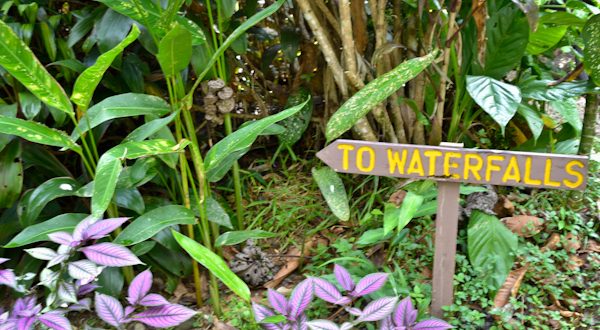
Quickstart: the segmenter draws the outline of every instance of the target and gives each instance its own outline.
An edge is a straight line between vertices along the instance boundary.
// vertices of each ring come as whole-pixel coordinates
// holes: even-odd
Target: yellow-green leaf
[[[164,74],[168,77],[172,77],[187,67],[190,61],[192,54],[192,36],[190,32],[179,24],[176,24],[165,36],[159,43],[157,58]]]
[[[22,119],[6,117],[0,115],[0,133],[18,136],[32,142],[42,144],[76,150],[80,147],[72,140],[69,137],[65,132],[50,128],[40,123],[32,121],[27,121]]]
[[[70,115],[73,115],[73,109],[68,97],[57,81],[50,75],[28,47],[14,32],[6,23],[0,20],[0,65],[43,102]]]

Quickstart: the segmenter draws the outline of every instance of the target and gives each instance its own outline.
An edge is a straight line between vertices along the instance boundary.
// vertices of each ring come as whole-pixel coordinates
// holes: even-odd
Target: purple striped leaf
[[[353,324],[349,322],[345,322],[340,326],[340,330],[348,330],[353,328]]]
[[[143,263],[129,250],[123,246],[111,243],[101,243],[79,249],[85,254],[85,256],[89,259],[97,264],[112,267],[118,267],[129,266]]]
[[[342,295],[339,291],[334,285],[327,281],[319,278],[312,278],[314,285],[314,292],[316,296],[323,300],[334,304],[342,299]]]
[[[442,320],[433,318],[432,319],[426,320],[419,322],[412,327],[413,330],[442,330],[454,328],[451,325]]]
[[[148,294],[139,300],[139,304],[143,306],[152,307],[165,305],[170,304],[164,297],[158,294]]]
[[[98,285],[90,283],[86,284],[81,284],[79,281],[79,285],[80,285],[78,289],[77,296],[83,296],[94,291],[95,289],[99,287]]]
[[[396,308],[393,316],[393,320],[396,326],[401,326],[408,327],[412,325],[416,321],[417,311],[413,305],[410,297],[407,297],[400,301],[400,302]]]
[[[92,224],[96,222],[96,221],[97,220],[90,216],[81,221],[75,228],[72,235],[73,239],[74,242],[81,241],[83,238],[83,234]]]
[[[73,241],[73,237],[69,233],[65,232],[56,232],[47,235],[50,241],[61,245],[65,245],[69,246]]]
[[[380,330],[396,330],[396,327],[395,327],[391,317],[389,316],[381,320],[380,326]],[[404,327],[401,328],[404,329]]]
[[[80,281],[80,285],[85,285],[95,280],[99,276],[103,269],[103,267],[99,267],[94,263],[88,260],[81,260],[69,263],[67,268],[68,270],[68,274],[73,278]]]
[[[69,321],[66,317],[59,313],[55,312],[48,312],[48,313],[38,316],[38,320],[47,327],[54,330],[68,330],[72,329],[71,325]]]
[[[130,218],[124,217],[122,218],[115,218],[97,221],[84,230],[82,234],[82,239],[85,240],[94,239],[98,239],[102,238],[106,236],[121,226],[125,222]]]
[[[298,318],[304,311],[308,306],[312,300],[313,296],[314,287],[312,279],[306,279],[297,285],[297,286],[292,293],[289,302],[289,309],[290,309],[288,317],[292,319]]]
[[[77,304],[73,304],[68,307],[68,311],[82,311],[86,310],[87,311],[91,310],[91,308],[92,302],[90,298],[82,298],[84,299],[80,299]]]
[[[16,277],[12,269],[0,269],[0,285],[5,285],[11,287],[15,287],[17,283],[16,281]]]
[[[95,307],[97,315],[104,321],[109,324],[115,327],[119,328],[119,326],[122,322],[124,315],[123,307],[119,301],[115,298],[104,294],[96,293],[95,300]]]
[[[269,289],[267,294],[268,300],[271,306],[279,313],[283,315],[287,315],[289,311],[288,310],[289,305],[286,299],[283,295],[276,291],[272,289]]]
[[[75,288],[73,284],[61,281],[58,285],[57,295],[62,301],[70,303],[77,303],[76,289]]]
[[[138,321],[152,327],[159,328],[164,328],[176,326],[184,322],[196,314],[196,312],[184,306],[173,304],[155,307],[151,307],[142,312],[132,316],[132,320]]]
[[[16,330],[16,320],[10,319],[12,320],[5,321],[7,322],[0,323],[0,330]]]
[[[344,309],[350,314],[356,316],[360,316],[362,315],[362,311],[358,308],[352,307],[348,307]]]
[[[266,318],[275,315],[273,311],[266,307],[259,304],[253,303],[252,304],[252,308],[256,322],[260,322]],[[262,327],[267,330],[282,330],[285,328],[279,324],[261,324]]]
[[[28,296],[21,298],[17,299],[13,307],[13,314],[17,315],[18,314],[23,311],[31,310],[35,308],[36,302],[36,297],[34,296]]]
[[[4,262],[11,260],[7,258],[0,258],[0,264],[6,263]]]
[[[307,323],[308,327],[312,330],[338,330],[340,329],[338,325],[331,321],[327,320],[315,320]]]
[[[357,283],[355,288],[350,294],[351,296],[358,297],[366,295],[374,292],[380,289],[385,283],[387,279],[388,275],[387,273],[374,273],[366,276]]]
[[[334,274],[338,282],[342,287],[345,291],[350,291],[354,290],[355,284],[349,272],[343,267],[339,265],[335,264],[334,267]]]
[[[309,330],[308,327],[308,317],[305,315],[307,314],[301,314],[297,321],[297,329],[300,330]]]
[[[152,274],[150,270],[146,270],[136,276],[132,281],[128,289],[128,295],[127,300],[129,304],[134,305],[138,304],[141,299],[147,295],[150,290],[153,280]]]
[[[351,303],[352,301],[353,300],[348,297],[344,296],[335,302],[334,303],[334,304],[339,305],[346,305]]]
[[[390,315],[393,311],[397,301],[397,297],[385,297],[378,299],[371,302],[363,309],[362,314],[357,321],[365,322],[369,322],[378,321],[383,319]]]
[[[31,317],[26,317],[17,319],[16,324],[16,329],[19,330],[28,330],[32,329],[32,327],[35,321],[35,317],[33,316],[29,316]]]
[[[25,249],[25,253],[26,252],[36,259],[49,261],[50,260],[51,260],[57,256],[57,252],[51,249],[43,247],[39,247],[37,248]]]
[[[124,315],[125,319],[127,317],[135,311],[135,307],[131,306],[126,306],[124,310]],[[129,323],[129,321],[131,320],[127,319]]]

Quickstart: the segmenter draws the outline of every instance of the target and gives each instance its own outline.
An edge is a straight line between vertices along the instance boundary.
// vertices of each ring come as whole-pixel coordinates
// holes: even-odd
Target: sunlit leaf
[[[486,76],[467,76],[467,91],[476,103],[499,124],[503,133],[506,126],[516,112],[521,100],[521,93],[518,87]]]
[[[330,209],[336,217],[343,221],[349,220],[350,216],[350,207],[346,191],[343,182],[337,173],[332,169],[328,167],[323,167],[318,169],[314,168],[312,170],[312,175],[316,182]]]

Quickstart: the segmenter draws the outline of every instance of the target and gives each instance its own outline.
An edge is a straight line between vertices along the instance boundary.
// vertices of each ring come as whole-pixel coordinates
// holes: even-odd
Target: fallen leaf
[[[391,203],[395,204],[398,208],[401,205],[407,193],[405,190],[398,190],[391,195],[388,201]]]
[[[498,217],[502,218],[506,217],[510,217],[514,215],[515,209],[514,205],[508,197],[504,196],[500,195],[502,196],[499,196],[498,200],[494,208],[494,211]]]
[[[509,301],[511,297],[516,297],[517,292],[528,269],[528,264],[522,267],[511,271],[507,277],[504,283],[498,291],[494,299],[494,306],[499,308],[505,306]]]
[[[539,218],[534,216],[524,215],[517,215],[517,216],[502,218],[502,222],[506,225],[506,227],[516,234],[523,237],[531,237],[535,235],[540,232],[543,226],[543,221]]]
[[[272,280],[271,280],[262,285],[266,288],[270,288],[274,289],[287,277],[297,269],[300,265],[304,256],[309,256],[310,251],[316,240],[311,239],[306,242],[304,246],[303,253],[296,247],[291,247],[286,254],[287,263],[279,270]]]
[[[582,316],[580,313],[566,310],[560,310],[560,315],[564,317],[569,318],[575,317],[578,318]]]
[[[589,239],[586,247],[585,252],[600,252],[600,244],[594,240],[593,239]]]
[[[570,255],[566,266],[569,270],[576,271],[580,269],[585,263],[584,259],[576,255]]]
[[[563,245],[566,251],[570,253],[574,253],[578,251],[581,247],[581,243],[578,236],[571,233],[569,233],[565,236],[565,240],[563,244]]]
[[[560,235],[557,233],[553,233],[550,237],[546,243],[544,247],[541,248],[541,251],[544,252],[551,250],[556,250],[560,241]]]

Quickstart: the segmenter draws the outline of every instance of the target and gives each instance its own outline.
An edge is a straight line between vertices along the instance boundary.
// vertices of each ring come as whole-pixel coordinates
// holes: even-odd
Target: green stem
[[[244,211],[242,201],[242,189],[241,184],[239,163],[236,160],[233,164],[232,172],[234,184],[235,202],[236,207],[237,227],[239,230],[243,230],[245,228],[244,219]],[[232,127],[232,122],[230,113],[226,113],[224,117],[225,131],[228,136],[233,132]]]

